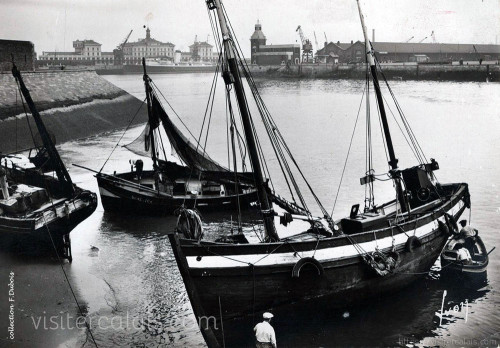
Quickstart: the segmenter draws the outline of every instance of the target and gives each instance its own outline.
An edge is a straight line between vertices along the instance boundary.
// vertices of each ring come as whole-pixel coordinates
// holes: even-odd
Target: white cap
[[[263,314],[263,318],[266,319],[270,319],[274,317],[272,313],[266,312],[264,313]]]

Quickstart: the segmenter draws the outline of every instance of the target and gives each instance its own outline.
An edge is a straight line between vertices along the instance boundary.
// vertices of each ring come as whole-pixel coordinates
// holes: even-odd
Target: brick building
[[[496,61],[500,59],[500,45],[466,44],[424,43],[408,43],[386,42],[372,42],[373,47],[380,62],[442,62],[457,61],[461,60],[466,61],[477,61],[481,59],[485,61]],[[329,56],[336,55],[340,63],[360,62],[365,60],[364,52],[365,48],[364,42],[357,41],[349,43],[331,42],[326,44],[322,49],[318,50],[316,55],[320,62],[333,61]]]
[[[294,64],[299,64],[300,60],[300,44],[266,45],[266,38],[262,30],[262,25],[258,22],[255,26],[255,30],[250,39],[251,45],[251,63],[259,65],[271,65]]]
[[[24,71],[33,71],[35,67],[36,54],[34,50],[34,44],[28,41],[6,40],[0,40],[0,71],[11,71],[12,67],[12,58],[19,70]]]

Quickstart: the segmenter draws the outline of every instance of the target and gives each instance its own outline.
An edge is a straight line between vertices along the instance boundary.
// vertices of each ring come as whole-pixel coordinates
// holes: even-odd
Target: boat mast
[[[233,77],[234,88],[240,111],[246,140],[253,169],[253,173],[259,198],[261,209],[264,213],[264,223],[266,238],[269,241],[278,241],[279,237],[275,229],[272,215],[270,213],[271,207],[267,192],[266,182],[264,180],[260,160],[257,149],[247,103],[237,61],[225,16],[220,0],[210,0],[206,2],[209,9],[216,9],[218,17],[222,35],[224,47],[230,72]]]
[[[55,167],[56,174],[62,186],[65,193],[72,195],[74,194],[74,187],[70,176],[65,166],[60,157],[54,144],[50,138],[49,134],[36,107],[16,65],[14,63],[12,70],[12,74],[19,83],[20,89],[34,119],[43,143]]]
[[[388,123],[383,99],[377,74],[373,47],[369,39],[364,21],[364,17],[362,13],[359,0],[356,0],[365,41],[367,61],[370,67],[374,87],[379,108],[387,147],[389,154],[389,164],[391,168],[390,174],[395,183],[397,196],[401,203],[401,210],[404,212],[409,211],[402,187],[401,180],[397,164],[398,160],[395,155],[393,144]]]
[[[151,150],[153,163],[153,169],[156,170],[157,168],[157,161],[155,145],[154,131],[154,127],[152,125],[151,121],[153,118],[152,112],[151,97],[151,87],[149,84],[149,78],[147,74],[145,57],[143,57],[142,60],[144,74],[143,75],[143,79],[145,84],[145,88],[147,103],[148,118],[150,122],[149,123],[149,134]]]
[[[383,100],[381,92],[378,78],[377,74],[373,48],[370,41],[369,41],[364,21],[364,17],[362,13],[360,5],[359,0],[356,0],[359,12],[362,27],[365,41],[365,46],[367,51],[366,54],[368,62],[369,63],[375,91],[380,111],[383,128],[390,160],[388,162],[392,169],[392,170],[396,170],[398,168],[397,164],[398,160],[395,155],[394,149],[387,119]]]

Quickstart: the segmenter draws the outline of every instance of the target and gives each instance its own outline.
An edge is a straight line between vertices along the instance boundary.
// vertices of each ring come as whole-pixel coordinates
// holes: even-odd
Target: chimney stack
[[[372,43],[375,42],[375,29],[372,29]]]

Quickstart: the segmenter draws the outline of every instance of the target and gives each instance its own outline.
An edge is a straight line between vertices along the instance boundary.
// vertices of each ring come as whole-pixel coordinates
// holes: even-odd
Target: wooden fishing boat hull
[[[344,307],[357,302],[401,289],[426,274],[439,256],[449,236],[438,224],[438,219],[443,222],[445,211],[457,220],[467,206],[465,202],[468,192],[466,184],[458,185],[457,192],[445,203],[424,216],[400,225],[369,232],[349,235],[355,242],[368,252],[377,249],[384,252],[395,251],[400,255],[395,270],[385,276],[380,276],[368,266],[346,236],[333,237],[305,242],[295,242],[228,245],[182,239],[176,234],[168,235],[195,313],[199,320],[210,318],[216,323],[208,328],[200,327],[209,345],[211,335],[219,336],[214,327],[224,321],[243,317],[289,304],[321,299],[326,299],[331,306]],[[420,247],[408,242],[413,235],[418,238]]]
[[[79,188],[75,186],[75,195],[72,197],[67,197],[53,198],[45,204],[34,211],[30,211],[23,214],[4,214],[0,216],[0,239],[3,246],[8,248],[14,245],[18,245],[22,246],[28,242],[35,245],[40,242],[51,245],[53,240],[56,244],[61,244],[63,236],[67,235],[79,224],[87,218],[96,210],[97,204],[97,196],[95,193]],[[57,194],[58,184],[57,180],[49,176],[42,174],[36,170],[26,170],[18,168],[7,168],[8,176],[10,180],[18,184],[24,184],[33,186],[46,188],[50,192]]]
[[[189,208],[195,208],[203,212],[211,211],[232,210],[238,209],[238,205],[243,209],[247,209],[256,204],[258,198],[256,190],[252,189],[238,195],[224,195],[226,196],[214,195],[207,196],[199,195],[190,195],[174,196],[162,193],[146,187],[141,187],[130,181],[104,174],[97,174],[96,176],[98,183],[101,201],[105,210],[119,212],[124,212],[145,215],[162,216],[172,214],[181,206]]]

